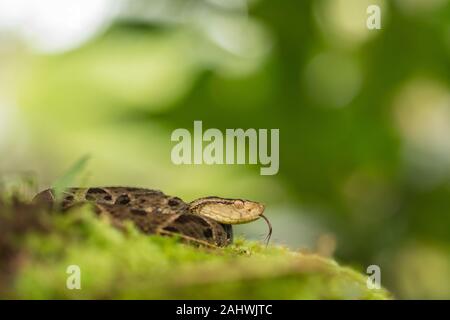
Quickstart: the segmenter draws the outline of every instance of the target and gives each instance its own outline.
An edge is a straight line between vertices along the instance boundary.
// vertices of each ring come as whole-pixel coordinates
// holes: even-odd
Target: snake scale
[[[239,199],[230,199],[218,197],[203,197],[188,203],[177,197],[169,196],[158,190],[124,187],[97,187],[93,188],[69,188],[64,191],[62,196],[61,207],[64,211],[84,203],[91,203],[94,207],[97,215],[107,215],[115,226],[122,227],[125,220],[131,220],[143,232],[148,234],[177,235],[187,242],[216,247],[223,247],[233,242],[232,224],[238,224],[250,222],[261,218],[265,219],[269,226],[268,242],[272,231],[270,223],[264,215],[264,205],[254,201]],[[54,190],[48,189],[37,194],[33,201],[52,205],[57,203]]]

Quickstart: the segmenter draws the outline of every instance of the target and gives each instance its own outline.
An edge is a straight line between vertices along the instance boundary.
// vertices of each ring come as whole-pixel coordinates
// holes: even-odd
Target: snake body
[[[267,220],[262,214],[265,207],[260,203],[248,200],[213,197],[203,197],[188,203],[177,197],[169,196],[158,190],[140,188],[118,187],[96,187],[94,188],[69,188],[65,190],[62,197],[61,206],[63,210],[68,210],[79,204],[90,203],[94,206],[96,214],[108,216],[116,227],[122,227],[125,220],[131,220],[143,232],[148,234],[177,235],[188,242],[221,247],[230,244],[234,238],[231,224],[247,223],[262,217]],[[47,189],[36,195],[33,201],[51,204],[57,203],[54,190]]]

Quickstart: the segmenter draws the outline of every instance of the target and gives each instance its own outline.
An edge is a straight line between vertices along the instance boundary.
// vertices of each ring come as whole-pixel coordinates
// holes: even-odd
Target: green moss
[[[283,247],[272,246],[266,247],[257,243],[238,239],[233,246],[223,249],[206,249],[184,244],[173,238],[143,235],[129,223],[124,232],[112,227],[107,220],[99,219],[86,207],[66,214],[51,214],[50,231],[28,231],[18,240],[20,244],[20,265],[16,270],[6,298],[50,298],[73,299],[113,298],[162,299],[166,298],[213,299],[383,299],[391,297],[386,290],[367,290],[365,276],[351,269],[339,266],[335,261],[315,255],[291,251]],[[69,290],[66,286],[68,265],[78,265],[81,270],[81,290]]]

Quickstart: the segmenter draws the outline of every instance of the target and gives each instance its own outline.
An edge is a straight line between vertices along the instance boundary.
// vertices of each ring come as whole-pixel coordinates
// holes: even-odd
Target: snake
[[[186,203],[181,198],[167,195],[159,190],[130,187],[91,187],[89,188],[68,188],[63,191],[61,197],[57,197],[55,189],[47,189],[39,193],[34,197],[33,202],[43,203],[51,205],[59,204],[61,210],[66,211],[83,204],[90,203],[94,208],[94,212],[100,216],[107,216],[115,227],[124,228],[124,222],[130,219],[140,231],[146,234],[153,234],[167,236],[177,236],[186,242],[213,247],[225,247],[233,242],[233,232],[232,225],[247,223],[262,218],[268,223],[269,231],[266,240],[268,245],[272,232],[272,227],[267,217],[263,214],[265,207],[262,203],[243,199],[232,199],[215,196],[203,197]]]

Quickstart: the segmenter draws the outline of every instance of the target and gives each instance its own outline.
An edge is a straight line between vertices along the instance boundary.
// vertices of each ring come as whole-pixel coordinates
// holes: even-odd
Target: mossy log
[[[67,213],[50,212],[46,209],[18,202],[8,204],[0,204],[0,298],[15,299],[215,299],[390,299],[390,294],[384,289],[368,289],[366,285],[367,276],[350,268],[341,266],[333,260],[311,253],[296,252],[280,246],[266,246],[238,238],[232,246],[221,249],[204,248],[181,243],[180,239],[142,234],[129,223],[123,231],[115,228],[105,219],[99,219],[87,206]],[[67,282],[71,275],[69,266],[79,266],[79,279],[80,289],[68,289]]]

